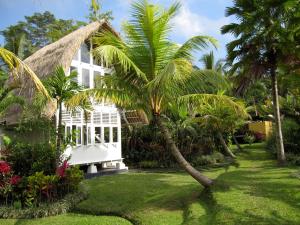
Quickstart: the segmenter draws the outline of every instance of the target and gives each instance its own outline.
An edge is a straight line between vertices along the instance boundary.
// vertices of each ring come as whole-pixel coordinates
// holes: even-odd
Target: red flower
[[[21,181],[21,177],[17,175],[14,175],[10,180],[10,184],[15,185],[16,185]]]
[[[65,177],[65,171],[69,166],[66,160],[65,160],[61,166],[57,168],[56,173],[59,177]]]
[[[4,161],[0,161],[0,173],[5,174],[9,174],[7,173],[11,172],[11,168],[9,164],[8,163]]]

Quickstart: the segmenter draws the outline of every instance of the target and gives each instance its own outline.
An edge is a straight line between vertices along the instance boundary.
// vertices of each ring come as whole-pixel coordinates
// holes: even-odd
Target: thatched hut
[[[103,102],[104,103],[94,105],[94,110],[90,115],[88,121],[84,121],[84,117],[81,111],[72,114],[65,109],[62,111],[66,136],[76,129],[78,134],[76,138],[76,147],[69,147],[66,151],[66,156],[70,156],[70,164],[89,165],[89,172],[96,172],[96,164],[100,164],[104,167],[115,165],[114,166],[123,169],[127,167],[122,163],[121,148],[121,118],[124,113],[120,113],[121,110],[114,105]],[[110,72],[110,70],[94,62],[91,52],[92,47],[88,41],[91,36],[102,29],[108,29],[115,33],[111,26],[104,21],[100,22],[97,21],[89,24],[69,34],[57,41],[40,49],[24,61],[41,79],[44,79],[52,74],[57,66],[62,66],[67,74],[73,70],[77,70],[78,74],[77,81],[88,88],[93,88],[95,84],[95,77],[102,76]],[[127,113],[129,118],[123,117],[123,121],[127,123],[139,124],[147,122],[145,117],[139,112],[133,111],[125,112],[125,117]],[[31,82],[23,81],[23,87],[19,90],[18,94],[25,97],[29,102],[34,98],[35,90]],[[14,107],[5,118],[7,124],[16,124],[20,118],[21,112],[20,108]],[[49,117],[55,116],[56,110],[56,105],[53,101],[46,108],[43,113]]]

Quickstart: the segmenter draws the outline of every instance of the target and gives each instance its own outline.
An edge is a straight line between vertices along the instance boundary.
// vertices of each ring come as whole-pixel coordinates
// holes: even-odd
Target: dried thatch
[[[109,24],[103,21],[96,21],[85,26],[69,34],[57,41],[42,48],[24,60],[24,61],[38,76],[42,80],[52,74],[57,66],[62,66],[67,73],[73,58],[83,42],[87,40],[95,33],[102,29],[107,29],[113,32],[118,35],[111,27]],[[28,80],[23,80],[22,82],[23,86],[18,92],[17,94],[24,97],[30,102],[31,102],[35,94],[35,90],[34,86],[32,82]],[[16,124],[19,120],[21,116],[22,111],[20,107],[16,106],[11,108],[4,118],[7,124]],[[48,106],[44,110],[43,114],[49,117],[53,116],[56,110],[56,104],[54,100],[53,102],[49,102]]]

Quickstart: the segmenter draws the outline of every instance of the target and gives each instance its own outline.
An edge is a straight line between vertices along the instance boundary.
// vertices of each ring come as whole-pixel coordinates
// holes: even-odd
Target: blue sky
[[[228,35],[220,35],[220,27],[233,21],[232,18],[225,18],[225,8],[231,5],[231,0],[180,0],[182,7],[179,13],[174,20],[174,30],[170,38],[175,42],[181,44],[190,37],[194,35],[209,35],[218,39],[220,45],[215,55],[219,58],[224,58],[226,55],[225,44],[233,38]],[[57,18],[70,19],[85,21],[88,10],[90,0],[0,0],[0,31],[10,25],[15,24],[19,21],[24,20],[24,16],[31,15],[35,12],[43,12],[47,10],[53,13]],[[128,19],[130,14],[130,3],[134,0],[102,0],[103,11],[112,10],[113,12],[114,19],[112,23],[115,29],[120,32],[122,22]],[[168,7],[173,2],[173,0],[153,0],[151,1]],[[0,36],[0,44],[3,45],[3,37]],[[202,55],[197,53],[196,57],[198,58]]]

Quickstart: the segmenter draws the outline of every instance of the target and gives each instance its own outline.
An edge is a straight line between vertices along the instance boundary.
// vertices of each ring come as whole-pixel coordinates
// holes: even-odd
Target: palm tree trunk
[[[60,164],[61,147],[62,139],[63,139],[62,128],[62,102],[59,102],[58,107],[59,112],[58,121],[57,134],[56,157],[56,166],[57,168]]]
[[[243,150],[241,146],[234,135],[234,133],[232,137],[233,137],[233,140],[237,147],[239,151],[242,151]]]
[[[205,176],[189,164],[182,155],[174,142],[172,137],[168,129],[164,124],[160,116],[156,116],[156,122],[166,142],[166,143],[170,149],[172,154],[182,168],[188,173],[196,180],[202,185],[205,187],[209,187],[213,184],[212,180]]]
[[[219,133],[218,131],[218,135],[219,139],[220,140],[223,147],[227,155],[234,159],[236,158],[236,157],[229,148],[226,143],[220,131]]]
[[[278,86],[275,68],[272,68],[271,71],[272,88],[273,108],[274,112],[275,124],[277,151],[277,156],[278,162],[280,165],[284,165],[286,160],[285,155],[283,140],[282,130],[281,126],[280,111],[279,103],[278,90]]]

